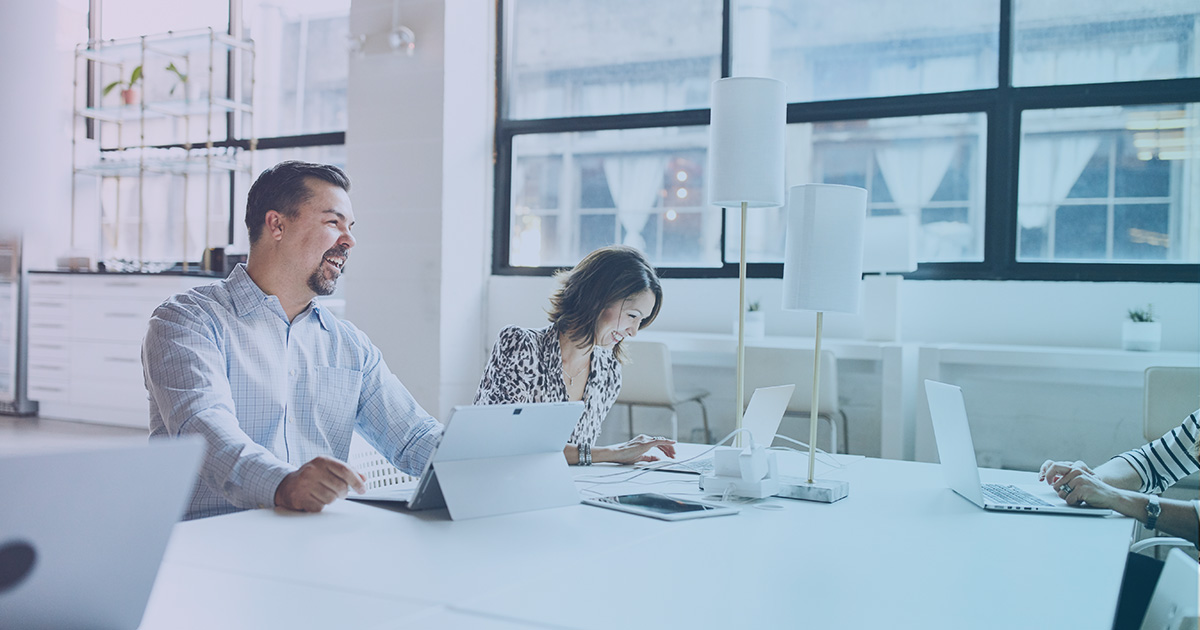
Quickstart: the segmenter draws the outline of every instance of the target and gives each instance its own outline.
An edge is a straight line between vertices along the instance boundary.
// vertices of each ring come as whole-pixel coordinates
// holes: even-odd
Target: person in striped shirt
[[[1165,489],[1200,469],[1198,445],[1200,409],[1189,415],[1180,426],[1157,439],[1138,448],[1119,454],[1093,470],[1082,461],[1068,462],[1047,461],[1041,466],[1040,478],[1049,484],[1071,505],[1083,503],[1111,509],[1140,521],[1149,529],[1184,538],[1196,545],[1200,539],[1200,500],[1183,501],[1157,497]],[[1119,630],[1140,628],[1163,567],[1162,561],[1140,554],[1129,553],[1118,598],[1113,628]]]
[[[1157,498],[1166,488],[1200,469],[1197,457],[1197,445],[1200,432],[1197,410],[1188,416],[1180,426],[1160,438],[1138,448],[1120,454],[1092,470],[1085,462],[1060,462],[1049,460],[1042,465],[1039,478],[1055,488],[1059,495],[1072,505],[1086,503],[1091,506],[1108,508],[1147,524],[1149,528],[1187,539],[1196,545],[1200,536],[1200,500],[1185,501]]]

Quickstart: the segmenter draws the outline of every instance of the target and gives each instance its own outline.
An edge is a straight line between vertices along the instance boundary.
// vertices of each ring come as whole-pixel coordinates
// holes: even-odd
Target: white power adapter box
[[[728,493],[739,496],[753,498],[763,498],[773,495],[779,491],[777,463],[774,453],[759,445],[744,449],[729,447],[717,448],[714,454],[714,474],[702,475],[699,481],[699,487],[702,491],[718,494]]]

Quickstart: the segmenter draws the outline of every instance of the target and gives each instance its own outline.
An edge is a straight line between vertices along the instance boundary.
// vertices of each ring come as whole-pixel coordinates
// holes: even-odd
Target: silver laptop
[[[750,432],[754,443],[769,447],[774,439],[795,387],[794,384],[757,388],[753,394],[743,417],[743,428]],[[712,473],[714,468],[712,454],[700,458],[664,464],[660,462],[647,462],[644,466],[664,471],[703,474]],[[750,439],[744,439],[742,443],[746,445],[750,444]]]
[[[584,410],[583,402],[570,402],[467,406],[456,406],[445,424],[445,433],[419,478],[410,483],[401,483],[359,495],[351,491],[347,498],[363,501],[383,501],[406,504],[409,509],[418,510],[446,507],[454,519],[530,510],[578,503],[578,494],[562,451]]]
[[[184,514],[204,451],[202,439],[157,440],[148,445],[125,446],[51,453],[13,454],[0,457],[0,625],[15,628],[137,628],[142,617],[174,524]]]
[[[942,470],[951,489],[968,500],[985,509],[992,510],[1102,516],[1112,514],[1111,510],[1082,506],[1070,506],[1046,484],[1005,484],[981,483],[962,392],[960,387],[925,379],[925,388]]]

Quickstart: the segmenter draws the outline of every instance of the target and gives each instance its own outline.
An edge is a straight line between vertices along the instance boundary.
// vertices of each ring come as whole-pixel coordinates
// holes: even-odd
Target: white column
[[[402,0],[399,6],[400,23],[414,31],[416,45],[413,56],[390,51],[386,45],[394,8],[391,0],[355,0],[351,6],[350,34],[368,36],[362,55],[351,55],[348,95],[347,170],[352,182],[351,196],[357,217],[356,246],[344,281],[348,319],[364,330],[381,350],[391,369],[426,409],[442,420],[453,405],[471,403],[489,343],[483,336],[484,293],[490,253],[492,21],[488,11],[468,10],[462,0]]]

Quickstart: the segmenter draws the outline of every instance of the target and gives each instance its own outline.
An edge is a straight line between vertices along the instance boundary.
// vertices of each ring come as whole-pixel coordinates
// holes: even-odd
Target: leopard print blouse
[[[479,385],[474,404],[479,405],[539,402],[561,402],[569,400],[562,372],[562,360],[556,325],[551,325],[540,329],[529,329],[513,326],[507,327],[500,332]],[[610,350],[595,346],[583,397],[585,409],[568,443],[595,445],[603,421],[617,398],[621,385],[621,366]]]

